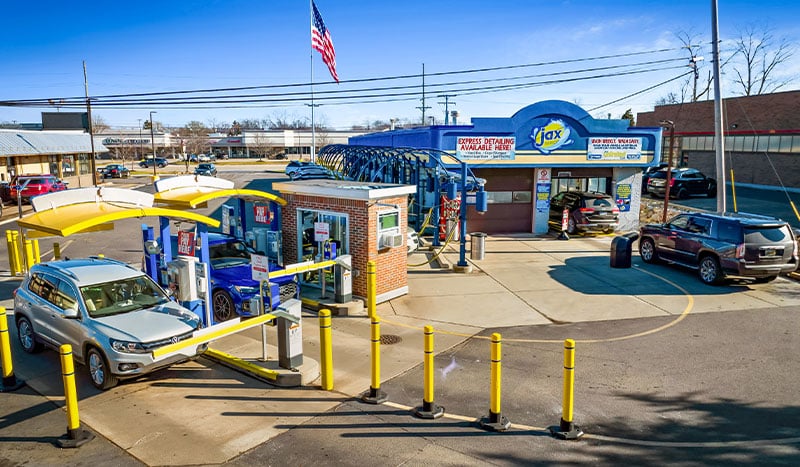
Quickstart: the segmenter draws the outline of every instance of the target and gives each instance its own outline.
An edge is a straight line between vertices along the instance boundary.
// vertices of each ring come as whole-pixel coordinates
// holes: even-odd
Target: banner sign
[[[458,137],[456,147],[456,156],[461,159],[476,160],[491,160],[495,159],[508,160],[513,160],[515,156],[515,152],[516,144],[515,137]]]
[[[178,233],[178,237],[177,254],[185,256],[195,256],[195,245],[194,232],[180,231]]]
[[[330,238],[330,224],[323,222],[314,222],[314,242],[324,242]]]
[[[618,137],[588,137],[587,160],[600,161],[611,161],[638,160],[642,159],[642,138]]]
[[[269,268],[268,257],[263,255],[251,254],[251,261],[252,279],[258,281],[269,281]]]
[[[253,205],[254,213],[254,219],[256,223],[266,224],[270,224],[273,220],[273,213],[269,210],[268,206],[260,205]]]
[[[632,190],[632,185],[628,183],[628,184],[621,183],[617,184],[616,191],[616,203],[618,207],[620,212],[626,212],[630,211],[631,200]]]

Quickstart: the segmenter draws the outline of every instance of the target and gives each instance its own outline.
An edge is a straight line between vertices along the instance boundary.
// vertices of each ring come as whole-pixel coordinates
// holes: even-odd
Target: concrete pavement
[[[645,442],[693,442],[676,431],[652,423],[659,415],[658,396],[647,395],[649,390],[662,391],[676,408],[667,416],[685,430],[698,431],[705,422],[699,406],[731,391],[722,381],[736,382],[731,398],[741,405],[764,404],[752,381],[769,381],[769,403],[790,413],[798,412],[789,395],[797,378],[783,373],[771,374],[773,350],[762,369],[738,346],[758,346],[748,338],[746,323],[758,324],[769,339],[783,339],[784,350],[798,350],[797,334],[780,334],[797,323],[798,284],[784,279],[756,286],[742,282],[716,288],[702,284],[694,273],[665,266],[642,265],[635,257],[633,269],[609,268],[610,237],[578,238],[567,241],[525,236],[489,236],[484,261],[474,261],[470,275],[427,267],[409,270],[409,294],[378,306],[383,335],[397,343],[381,346],[382,386],[389,395],[390,404],[365,407],[354,399],[370,386],[369,321],[366,317],[334,317],[334,392],[320,391],[314,383],[302,389],[276,389],[206,359],[177,366],[100,394],[81,373],[78,378],[82,423],[100,436],[91,451],[84,447],[71,453],[66,465],[84,462],[81,452],[151,465],[312,463],[339,464],[411,463],[460,464],[609,460],[633,450],[640,457]],[[14,442],[15,450],[3,450],[0,460],[14,466],[26,462],[47,464],[57,450],[47,440],[62,435],[64,421],[46,430],[44,423],[32,433],[14,414],[62,403],[57,355],[53,351],[34,356],[22,354],[15,342],[14,355],[19,375],[48,400],[33,395],[1,394],[0,443]],[[559,421],[561,348],[564,337],[578,340],[580,405],[575,416],[594,437],[572,449],[549,439],[543,429]],[[500,331],[504,340],[504,411],[515,425],[511,434],[488,436],[472,423],[488,412],[488,335]],[[421,403],[422,325],[436,328],[437,401],[447,407],[447,419],[419,422],[407,410]],[[785,415],[763,414],[781,421],[775,444],[756,443],[765,451],[778,451],[796,461],[800,427]],[[261,332],[255,329],[215,342],[212,347],[254,360],[261,357]],[[318,334],[313,313],[304,313],[304,345],[307,358],[318,359]],[[709,352],[710,361],[723,362],[728,354],[737,364],[705,369],[701,343],[721,347],[724,353]],[[736,429],[723,434],[723,440],[752,439],[757,433]],[[730,445],[690,447],[721,453]],[[444,257],[454,263],[458,253],[448,249]],[[421,262],[423,252],[410,256],[409,263]],[[268,343],[276,343],[274,328],[269,328]],[[637,444],[609,440],[635,437]],[[663,445],[662,454],[677,448]],[[553,454],[535,456],[544,448]],[[714,331],[731,327],[726,335]]]

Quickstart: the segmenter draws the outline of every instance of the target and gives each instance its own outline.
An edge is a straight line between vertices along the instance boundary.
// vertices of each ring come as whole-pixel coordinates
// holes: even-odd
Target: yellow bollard
[[[10,275],[15,277],[19,272],[19,267],[16,261],[16,256],[14,253],[15,244],[13,240],[12,230],[6,230],[7,244],[7,250],[8,254]]]
[[[12,231],[12,242],[14,261],[16,265],[16,274],[23,274],[25,271],[23,261],[22,263],[21,247],[19,239],[19,231]]]
[[[362,395],[362,401],[373,404],[379,404],[385,402],[388,398],[385,392],[380,390],[380,318],[377,316],[373,316],[371,322],[371,382],[370,389]]]
[[[320,350],[321,354],[320,358],[321,368],[321,389],[329,391],[333,389],[333,374],[332,351],[331,322],[331,312],[327,309],[321,309],[319,313],[320,337]]]
[[[481,427],[490,431],[506,431],[510,426],[510,421],[501,414],[501,360],[502,356],[501,337],[500,333],[493,333],[491,340],[491,371],[490,394],[490,413],[488,418],[484,418],[481,422]]]
[[[35,264],[34,262],[33,251],[32,240],[26,239],[24,243],[25,259],[25,271],[28,271]]]
[[[415,415],[421,418],[428,419],[435,419],[441,417],[444,413],[444,408],[435,404],[434,399],[434,328],[427,324],[424,328],[424,359],[423,363],[424,379],[424,384],[423,407],[415,409]]]
[[[67,433],[57,440],[60,447],[65,448],[74,448],[78,447],[95,438],[93,434],[87,431],[80,429],[80,424],[77,401],[77,394],[75,382],[74,366],[72,348],[71,344],[64,344],[59,347],[61,360],[67,420]]]
[[[563,393],[562,416],[559,427],[550,427],[551,433],[560,439],[575,440],[584,434],[573,422],[574,375],[575,359],[575,341],[567,338],[564,342],[564,359],[563,382]]]
[[[58,242],[54,242],[53,245],[53,250],[54,260],[60,260],[61,258],[61,252],[60,245]]]
[[[41,263],[41,259],[39,242],[37,238],[32,240],[33,248],[33,254],[34,264],[38,264]]]
[[[376,269],[376,265],[375,261],[368,261],[367,266],[367,306],[368,316],[371,318],[375,318],[376,314],[376,300],[377,290]]]
[[[0,307],[0,364],[2,364],[2,382],[0,385],[0,393],[4,392],[13,391],[25,385],[23,381],[16,378],[13,371],[13,363],[12,359],[7,317],[5,307]]]

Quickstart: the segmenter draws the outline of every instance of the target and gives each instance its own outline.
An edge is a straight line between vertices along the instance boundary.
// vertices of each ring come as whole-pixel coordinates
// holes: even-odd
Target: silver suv
[[[56,349],[63,344],[72,344],[74,358],[85,365],[93,385],[99,389],[106,390],[116,385],[120,379],[136,377],[173,364],[190,359],[205,351],[207,345],[194,346],[154,359],[152,353],[154,349],[190,338],[200,325],[199,316],[170,300],[165,291],[143,272],[116,260],[92,257],[35,264],[14,294],[15,321],[21,346],[28,353],[40,352],[45,345]]]

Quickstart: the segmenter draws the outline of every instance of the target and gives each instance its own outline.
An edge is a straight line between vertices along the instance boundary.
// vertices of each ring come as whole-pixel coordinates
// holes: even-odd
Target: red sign
[[[274,215],[268,208],[268,206],[258,205],[253,205],[254,213],[254,218],[256,223],[267,224],[272,223]]]
[[[187,256],[195,256],[195,245],[194,232],[180,231],[178,233],[178,241],[177,254]]]
[[[562,213],[562,231],[567,231],[568,227],[569,215],[569,209],[565,208]]]
[[[440,197],[440,207],[439,234],[440,240],[446,240],[449,233],[447,227],[449,220],[455,231],[453,234],[453,239],[459,239],[459,225],[458,221],[459,217],[461,200],[460,201],[460,196],[452,200],[443,195]]]

